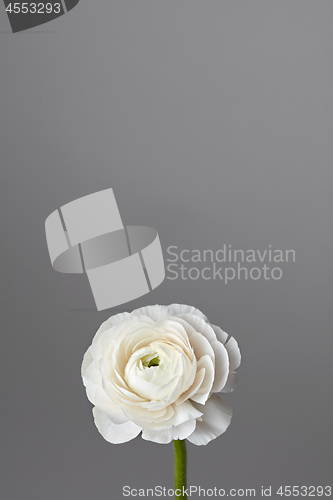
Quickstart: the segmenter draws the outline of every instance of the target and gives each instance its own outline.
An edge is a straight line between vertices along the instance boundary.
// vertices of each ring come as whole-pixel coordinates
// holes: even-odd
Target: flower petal
[[[212,327],[215,333],[218,340],[223,344],[225,344],[228,338],[228,334],[219,327],[211,324],[210,326]]]
[[[108,330],[130,316],[130,313],[126,312],[122,312],[122,313],[117,314],[110,317],[104,322],[102,323],[95,336],[95,338],[97,341],[99,337],[104,331]]]
[[[230,371],[232,372],[238,368],[240,364],[241,360],[241,356],[239,347],[237,341],[232,337],[226,342],[225,347],[228,351],[229,359]]]
[[[191,387],[180,396],[176,402],[177,405],[182,403],[188,399],[192,398],[193,395],[198,392],[198,391],[200,387],[203,382],[205,375],[205,370],[203,367],[202,369],[197,371],[195,379]]]
[[[93,351],[98,344],[98,348],[103,348],[106,344],[108,340],[108,335],[103,335],[107,332],[112,328],[117,325],[130,316],[130,313],[124,312],[110,317],[104,322],[102,323],[100,327],[97,331],[93,339],[92,345]]]
[[[81,367],[81,374],[83,379],[84,377],[86,372],[88,367],[89,367],[94,360],[93,359],[91,349],[91,345],[86,352],[83,359]]]
[[[203,413],[202,420],[197,422],[195,431],[187,439],[192,443],[196,445],[205,445],[226,431],[231,421],[232,411],[230,407],[221,399],[217,395],[212,395],[205,405],[193,403],[196,408]]]
[[[131,440],[138,436],[142,429],[134,423],[129,421],[120,425],[115,424],[103,413],[95,407],[93,408],[93,412],[95,424],[101,434],[105,440],[113,444],[118,444],[130,441]]]
[[[211,392],[212,387],[214,382],[214,366],[212,361],[209,356],[203,356],[198,362],[197,367],[198,365],[198,371],[204,368],[205,370],[205,374],[204,379],[198,391],[192,396],[191,395],[191,400],[201,404],[204,404],[207,400]]]
[[[191,402],[187,401],[179,405],[173,405],[175,412],[173,420],[173,425],[178,426],[189,420],[200,418],[202,416],[202,412],[197,409]]]
[[[229,358],[228,353],[224,345],[220,342],[216,340],[216,341],[211,342],[215,355],[215,372],[214,383],[212,388],[212,392],[216,393],[221,391],[224,387],[227,381],[229,373]]]
[[[189,420],[177,426],[173,426],[167,429],[156,431],[147,429],[143,429],[142,438],[148,441],[152,441],[161,444],[167,444],[174,440],[181,439],[181,440],[185,439],[194,432],[196,425],[197,420]]]
[[[190,420],[181,424],[176,427],[174,427],[174,435],[173,439],[176,439],[183,440],[187,438],[193,433],[196,427],[197,421],[198,420]]]
[[[82,375],[83,382],[86,388],[87,397],[92,404],[96,406],[112,420],[116,424],[121,424],[127,422],[128,419],[121,410],[120,406],[113,401],[104,390],[102,382],[102,377],[97,369],[94,361],[88,364],[86,361],[92,359],[88,349],[84,358],[82,372],[83,370],[84,375]]]
[[[238,381],[237,378],[234,373],[229,373],[228,379],[225,386],[223,388],[221,392],[224,393],[228,393],[232,392],[235,388],[237,384]]]
[[[172,304],[168,306],[169,315],[174,315],[185,314],[189,313],[199,317],[206,321],[207,321],[207,317],[198,309],[193,306],[186,305],[182,304]]]
[[[209,355],[214,362],[215,356],[214,351],[210,343],[204,335],[197,331],[182,318],[177,318],[179,322],[181,322],[187,331],[188,337],[191,345],[193,349],[197,360],[198,360],[205,355]]]
[[[159,444],[166,444],[170,443],[173,439],[173,432],[172,427],[170,428],[157,431],[149,429],[143,429],[142,435],[142,439],[149,441],[155,442]]]
[[[208,323],[202,318],[193,314],[185,313],[187,314],[180,314],[176,316],[184,320],[198,332],[204,336],[209,342],[216,340],[216,336],[214,331],[211,325]]]
[[[164,319],[168,316],[169,310],[168,306],[156,305],[152,305],[148,306],[145,306],[135,310],[130,314],[134,315],[138,315],[141,314],[150,318],[155,322]]]

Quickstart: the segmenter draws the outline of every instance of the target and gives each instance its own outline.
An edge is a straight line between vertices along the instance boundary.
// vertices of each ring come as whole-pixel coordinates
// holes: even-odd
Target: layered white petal
[[[131,440],[138,436],[142,429],[131,421],[118,425],[114,424],[107,416],[95,407],[93,410],[95,424],[100,433],[104,438],[107,441],[114,444],[118,444],[130,441]]]
[[[225,432],[231,422],[232,412],[231,408],[221,399],[217,395],[212,395],[205,405],[193,403],[196,408],[203,413],[201,420],[197,422],[195,431],[187,438],[190,442],[196,445],[205,445]]]
[[[93,361],[92,353],[91,351],[91,347],[89,347],[84,356],[81,367],[81,373],[82,377],[84,377],[87,369],[91,364]]]
[[[115,424],[121,424],[129,420],[122,411],[119,405],[114,402],[106,393],[103,388],[102,379],[100,374],[96,367],[93,359],[92,358],[90,349],[88,349],[83,361],[82,373],[84,374],[82,378],[85,386],[88,399],[112,420]]]
[[[109,339],[109,333],[112,328],[120,323],[131,315],[128,313],[122,313],[112,316],[102,324],[96,333],[92,343],[92,348],[95,352],[95,358],[103,354],[103,350],[105,346]],[[95,351],[98,350],[98,352]]]
[[[182,403],[187,400],[191,398],[198,392],[202,384],[205,377],[205,369],[203,368],[197,371],[195,379],[191,387],[180,396],[176,402],[177,405]]]
[[[222,390],[221,392],[224,393],[229,393],[233,391],[234,391],[238,381],[237,378],[234,373],[229,373],[228,379],[226,384]]]
[[[121,424],[129,420],[124,414],[121,409],[120,405],[111,400],[104,390],[102,384],[97,384],[93,385],[89,379],[86,389],[88,399],[102,412],[106,414],[115,424]]]
[[[179,314],[178,317],[182,319],[191,326],[193,327],[196,332],[200,332],[200,334],[204,336],[209,342],[216,340],[216,335],[211,325],[205,321],[205,320],[200,317],[193,314],[185,313],[187,314]]]
[[[198,409],[190,402],[187,401],[179,405],[173,405],[173,407],[175,411],[173,421],[173,426],[177,426],[187,421],[187,420],[196,419],[200,418],[202,416],[202,412]]]
[[[189,340],[193,349],[197,360],[198,360],[205,355],[209,355],[214,362],[215,356],[214,351],[209,341],[200,333],[196,331],[190,326],[188,329],[188,334]],[[184,321],[181,318],[180,321]]]
[[[211,342],[215,355],[215,374],[214,381],[212,389],[212,392],[216,393],[221,391],[225,385],[227,381],[229,373],[229,358],[228,353],[224,345],[217,340],[212,342]]]
[[[124,406],[123,410],[129,420],[146,429],[155,430],[161,430],[169,428],[172,426],[178,426],[190,420],[200,418],[202,414],[191,402],[187,401],[180,405],[170,405],[165,408],[154,411],[148,411],[141,407],[134,409],[128,406]]]
[[[184,423],[178,426],[173,426],[169,428],[158,431],[147,429],[143,429],[142,438],[148,441],[152,441],[161,444],[167,444],[174,440],[178,439],[183,440],[185,439],[194,432],[196,425],[197,420],[189,420]]]
[[[169,307],[167,306],[144,306],[146,307],[139,308],[131,313],[133,315],[144,315],[150,318],[155,322],[165,319],[169,314]]]
[[[199,317],[205,321],[207,321],[207,317],[198,309],[193,306],[186,305],[180,304],[172,304],[168,306],[169,314],[171,316],[176,316],[182,314],[186,314],[188,313]]]
[[[148,346],[144,347],[135,351],[127,362],[124,373],[124,379],[130,389],[135,393],[148,400],[154,400],[158,401],[162,399],[171,403],[176,400],[188,385],[187,381],[191,374],[192,370],[192,364],[189,359],[178,346],[174,346],[169,343],[159,342],[153,342]],[[154,362],[155,359],[156,366],[149,366],[149,362]]]
[[[226,342],[225,346],[228,352],[229,357],[229,361],[230,371],[232,372],[236,370],[239,366],[241,361],[241,356],[239,347],[237,341],[232,337]]]
[[[214,365],[210,357],[206,355],[201,358],[198,362],[198,370],[204,369],[205,373],[204,378],[200,387],[196,393],[191,396],[191,400],[199,403],[204,404],[207,400],[211,392],[212,387],[214,382]]]
[[[225,344],[228,338],[228,334],[219,327],[211,324],[210,326],[211,326],[215,333],[218,341],[219,340],[222,344]]]

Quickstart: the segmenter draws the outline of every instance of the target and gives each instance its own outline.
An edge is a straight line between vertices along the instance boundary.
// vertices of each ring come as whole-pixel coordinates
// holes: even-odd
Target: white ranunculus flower
[[[222,434],[231,423],[232,409],[214,393],[232,391],[236,382],[234,372],[239,365],[241,357],[237,342],[218,327],[210,324],[204,314],[192,306],[173,304],[169,306],[147,306],[128,313],[122,313],[111,317],[101,325],[84,357],[82,365],[82,376],[88,398],[94,406],[93,411],[95,423],[102,436],[111,443],[123,443],[135,438],[142,431],[142,439],[167,444],[174,439],[186,439],[197,445],[204,445]]]

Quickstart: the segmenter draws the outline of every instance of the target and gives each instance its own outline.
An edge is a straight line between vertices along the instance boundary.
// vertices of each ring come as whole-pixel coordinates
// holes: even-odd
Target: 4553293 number
[[[13,14],[52,14],[50,13],[59,14],[61,11],[61,3],[55,3],[53,4],[49,2],[47,3],[38,2],[40,3],[20,2],[15,2],[9,4],[6,8],[6,12]]]
[[[277,495],[289,497],[291,496],[294,497],[298,496],[307,497],[319,497],[323,496],[327,497],[331,496],[332,492],[331,486],[280,486],[276,493]]]

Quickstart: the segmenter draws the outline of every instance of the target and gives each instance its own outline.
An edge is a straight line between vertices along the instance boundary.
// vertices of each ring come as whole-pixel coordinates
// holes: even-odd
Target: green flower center
[[[144,356],[146,357],[142,358],[142,365],[147,368],[153,367],[155,366],[159,366],[160,360],[159,356],[158,356],[151,358],[151,356]]]

